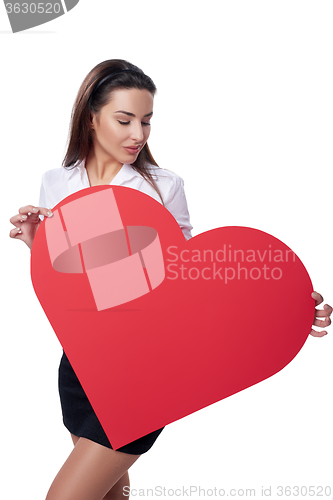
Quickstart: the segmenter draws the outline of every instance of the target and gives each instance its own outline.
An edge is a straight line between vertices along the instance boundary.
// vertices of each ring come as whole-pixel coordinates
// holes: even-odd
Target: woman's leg
[[[129,479],[128,470],[115,484],[103,498],[103,500],[125,500],[130,497],[129,493],[130,493],[129,489],[130,483]],[[125,491],[124,491],[123,487],[127,487]]]
[[[104,497],[103,500],[114,500],[123,499],[124,497],[123,493],[124,493],[123,487],[127,487],[125,491],[126,495],[127,499],[129,495],[128,495],[130,483],[128,471],[125,472],[125,473],[114,485]],[[80,438],[72,434],[71,433],[71,437],[74,445],[75,446],[77,442]]]
[[[120,495],[118,486],[113,493],[109,490],[122,478],[130,467],[141,456],[127,454],[110,449],[85,438],[79,438],[76,442],[73,450],[55,478],[51,486],[47,495],[46,500],[103,500],[104,496],[108,500],[118,498],[122,498],[122,487],[120,482]],[[118,497],[114,496],[117,490]]]

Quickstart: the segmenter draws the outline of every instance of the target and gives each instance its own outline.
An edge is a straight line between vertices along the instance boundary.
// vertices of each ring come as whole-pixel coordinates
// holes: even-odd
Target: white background
[[[194,234],[223,225],[242,225],[261,229],[281,239],[296,252],[308,270],[316,290],[332,305],[332,129],[333,103],[332,36],[333,7],[330,1],[157,1],[81,0],[77,7],[57,20],[23,33],[11,34],[4,7],[0,4],[1,83],[1,248],[2,307],[1,392],[1,449],[5,464],[1,486],[3,499],[43,499],[54,477],[73,447],[62,420],[56,379],[62,349],[40,306],[30,282],[30,252],[24,244],[9,238],[10,219],[24,203],[37,204],[42,172],[60,166],[64,154],[72,105],[81,81],[94,65],[108,58],[124,58],[137,65],[153,78],[158,88],[149,145],[158,164],[183,176]],[[321,339],[309,337],[300,353],[285,369],[268,380],[169,425],[149,452],[141,457],[130,469],[131,487],[137,489],[159,486],[171,489],[194,486],[205,488],[256,488],[256,496],[261,496],[261,487],[272,487],[272,497],[277,499],[276,486],[331,486],[333,498],[332,464],[332,355],[333,333],[329,327],[329,335]],[[258,321],[260,325],[260,297],[257,298]]]

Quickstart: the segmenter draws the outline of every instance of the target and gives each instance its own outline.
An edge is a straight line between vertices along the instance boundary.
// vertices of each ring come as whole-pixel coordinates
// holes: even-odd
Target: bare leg
[[[127,454],[110,449],[100,445],[86,438],[78,438],[73,450],[55,478],[51,486],[47,495],[46,500],[103,500],[104,496],[108,500],[122,497],[122,483],[116,488],[114,493],[110,491],[120,479],[127,480],[125,474],[131,466],[140,456]],[[119,486],[121,491],[119,496]]]
[[[130,497],[129,496],[129,489],[130,483],[128,474],[128,470],[115,484],[110,490],[104,497],[103,500],[125,500]],[[127,486],[126,490],[124,492],[123,487]],[[126,496],[124,494],[125,492]]]
[[[128,498],[128,494],[130,485],[129,475],[127,470],[125,473],[114,485],[104,497],[103,500],[116,500],[124,498],[123,492],[124,493],[123,487],[127,487],[125,491],[126,493],[126,498]],[[72,433],[71,436],[74,445],[74,447],[79,439],[80,438],[74,435]]]

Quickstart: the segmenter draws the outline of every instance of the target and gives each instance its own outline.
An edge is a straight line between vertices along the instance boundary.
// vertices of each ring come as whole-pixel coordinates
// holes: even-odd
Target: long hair
[[[113,59],[104,61],[93,68],[88,74],[82,83],[77,95],[72,111],[71,116],[68,146],[62,166],[67,169],[72,169],[87,158],[93,144],[90,129],[90,121],[91,113],[98,113],[105,104],[109,103],[112,92],[116,89],[129,89],[136,88],[140,90],[147,90],[154,96],[157,90],[153,81],[141,69],[125,60],[117,59]],[[147,142],[140,152],[136,160],[131,165],[134,170],[140,173],[145,180],[155,189],[164,205],[162,196],[156,184],[149,168],[148,163],[158,167],[158,166],[151,153]],[[131,70],[129,71],[117,73],[124,70]]]

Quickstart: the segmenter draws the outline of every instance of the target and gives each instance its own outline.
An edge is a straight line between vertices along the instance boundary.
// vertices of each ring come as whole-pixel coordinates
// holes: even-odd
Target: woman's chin
[[[138,153],[136,154],[129,154],[123,157],[123,159],[122,163],[131,164],[135,162],[138,157]]]

